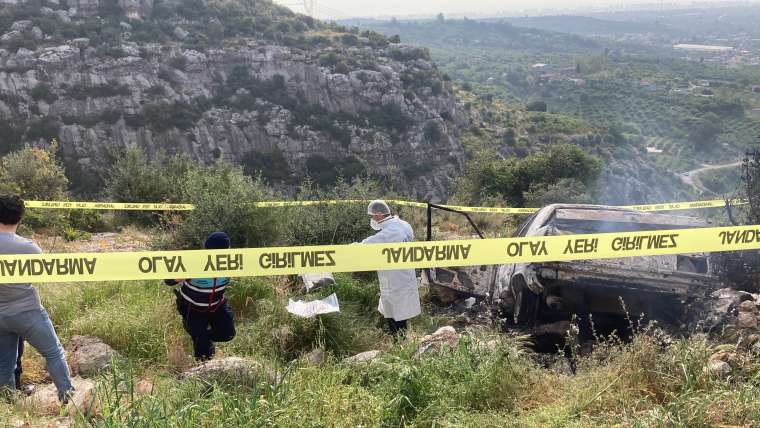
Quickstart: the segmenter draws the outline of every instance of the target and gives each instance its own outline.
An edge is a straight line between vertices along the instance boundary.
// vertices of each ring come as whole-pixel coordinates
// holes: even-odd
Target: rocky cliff
[[[351,177],[367,172],[412,197],[444,196],[450,183],[463,166],[464,153],[456,137],[457,124],[463,121],[449,82],[441,75],[425,50],[399,44],[397,39],[321,23],[262,1],[243,0],[220,2],[193,0],[169,3],[149,0],[30,1],[0,7],[0,147],[3,153],[27,143],[42,145],[57,137],[68,172],[84,191],[94,191],[83,183],[95,183],[110,150],[136,144],[151,153],[185,153],[204,163],[220,159],[242,164],[252,172],[260,171],[268,180],[291,186],[307,176],[327,185],[338,176]]]

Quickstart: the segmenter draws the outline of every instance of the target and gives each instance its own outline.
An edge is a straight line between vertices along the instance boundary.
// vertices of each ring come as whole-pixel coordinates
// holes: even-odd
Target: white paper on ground
[[[317,315],[331,313],[340,311],[337,295],[334,293],[324,299],[311,301],[295,301],[290,298],[286,310],[292,314],[306,318],[310,318]]]

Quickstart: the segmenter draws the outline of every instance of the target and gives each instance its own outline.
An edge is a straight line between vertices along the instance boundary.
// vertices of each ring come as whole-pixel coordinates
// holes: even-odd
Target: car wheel
[[[538,303],[538,296],[526,287],[519,287],[515,292],[515,301],[513,307],[513,316],[515,324],[525,324],[534,321],[537,315]]]

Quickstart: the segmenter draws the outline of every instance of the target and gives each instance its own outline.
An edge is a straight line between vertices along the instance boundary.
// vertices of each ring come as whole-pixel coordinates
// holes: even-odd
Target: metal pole
[[[427,236],[426,240],[428,241],[432,241],[432,205],[429,203],[427,203]]]

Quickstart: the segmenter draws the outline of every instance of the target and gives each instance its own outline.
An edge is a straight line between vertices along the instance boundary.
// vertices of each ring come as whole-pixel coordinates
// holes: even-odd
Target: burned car
[[[708,255],[703,253],[559,262],[507,264],[496,266],[430,270],[429,283],[433,289],[441,290],[445,288],[467,295],[485,298],[499,304],[516,323],[520,324],[539,319],[549,320],[566,319],[571,315],[602,314],[638,316],[643,313],[647,318],[675,322],[685,302],[694,297],[703,297],[716,288],[718,280],[711,272]],[[609,206],[569,204],[557,204],[544,207],[532,215],[516,229],[514,236],[522,237],[664,230],[703,227],[707,225],[705,221],[697,218],[667,214],[644,212]]]

